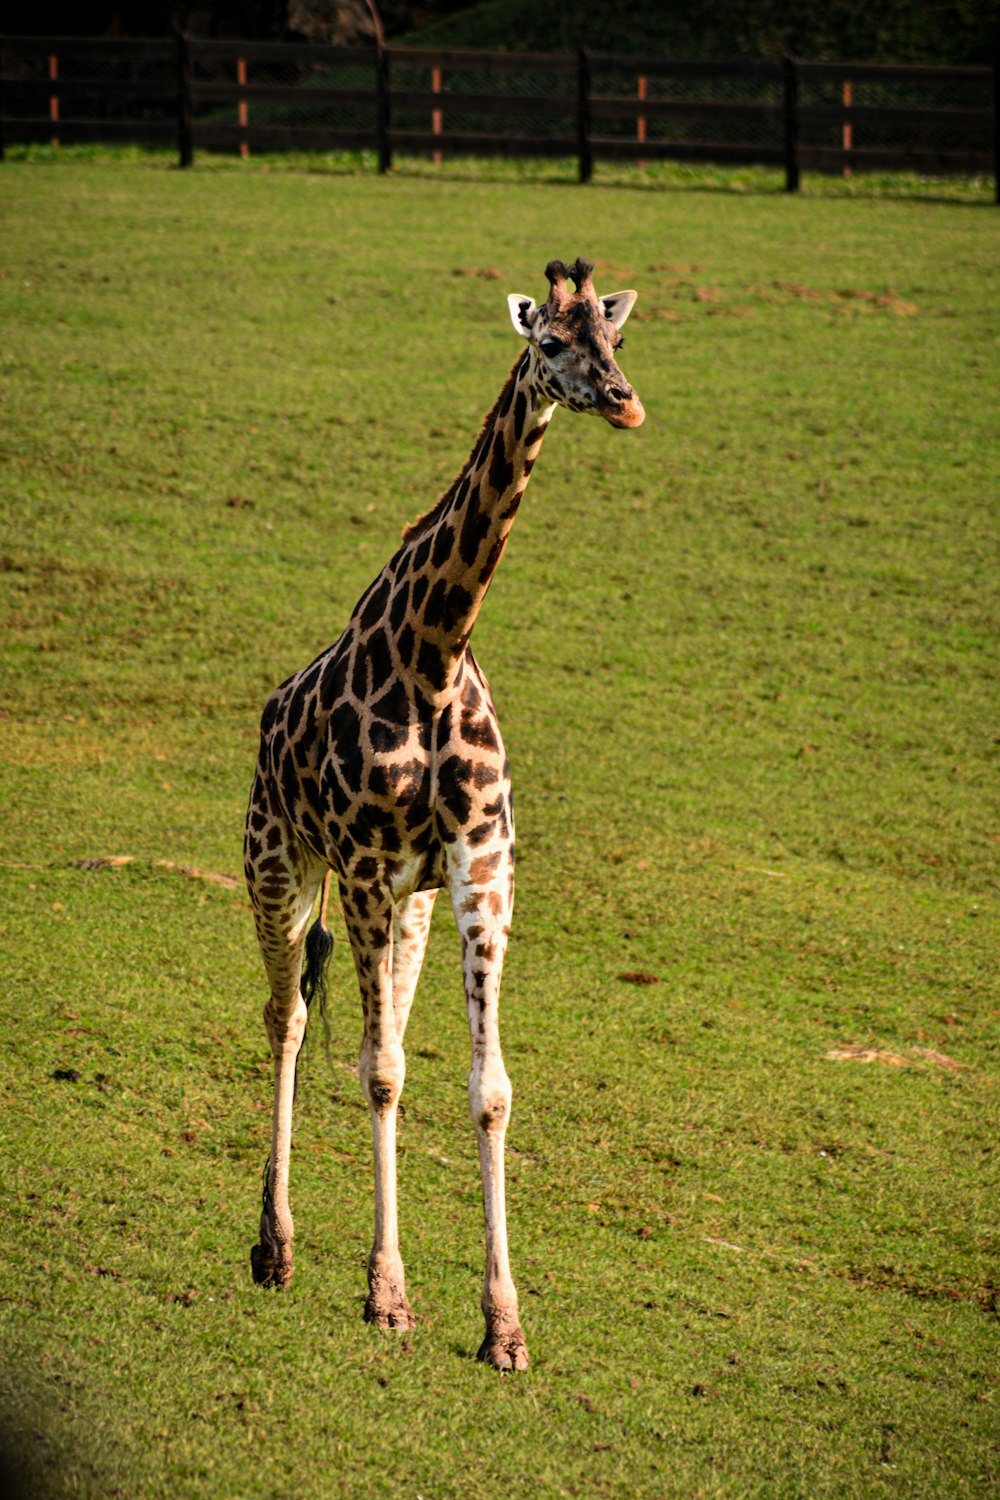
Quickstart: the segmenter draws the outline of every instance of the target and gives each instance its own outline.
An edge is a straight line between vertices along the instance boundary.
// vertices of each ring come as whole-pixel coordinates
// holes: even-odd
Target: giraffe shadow
[[[473,1364],[477,1362],[477,1350],[478,1346],[468,1346],[455,1340],[450,1346],[452,1354],[457,1358],[466,1363]]]

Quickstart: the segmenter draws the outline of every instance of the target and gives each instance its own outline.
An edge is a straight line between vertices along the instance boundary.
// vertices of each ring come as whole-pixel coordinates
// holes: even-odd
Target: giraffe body
[[[586,262],[549,263],[550,297],[542,307],[516,294],[509,299],[513,325],[528,341],[456,482],[427,514],[405,530],[402,544],[360,600],[340,640],[277,689],[263,711],[260,750],[247,817],[244,865],[270,990],[264,1017],[274,1061],[274,1116],[259,1238],[251,1257],[255,1280],[286,1285],[292,1273],[292,1221],[288,1203],[288,1168],[296,1060],[309,1014],[301,990],[302,949],[315,898],[329,872],[336,876],[361,993],[364,1029],[358,1076],[371,1113],[375,1161],[375,1236],[368,1269],[367,1319],[385,1328],[413,1325],[398,1242],[395,1167],[396,1118],[405,1072],[403,1041],[438,889],[447,888],[462,941],[463,970],[472,1046],[469,1100],[479,1146],[486,1222],[485,1338],[479,1357],[500,1368],[525,1368],[529,1362],[507,1255],[503,1154],[512,1093],[499,1043],[499,988],[513,905],[514,837],[509,768],[488,684],[468,644],[472,628],[500,557],[555,405],[598,412],[616,426],[638,426],[645,414],[613,357],[635,293],[596,297]]]

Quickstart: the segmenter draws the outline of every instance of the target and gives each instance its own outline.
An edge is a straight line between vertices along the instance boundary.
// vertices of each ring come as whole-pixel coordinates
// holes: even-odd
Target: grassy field
[[[1000,296],[996,209],[970,204],[432,177],[156,170],[134,161],[0,166],[2,381],[2,1058],[5,1272],[0,1293],[0,1444],[26,1495],[100,1497],[560,1496],[956,1497],[996,1493],[997,1443],[996,577]],[[649,414],[634,434],[558,413],[476,634],[511,752],[518,804],[519,897],[505,979],[504,1049],[514,1088],[509,1187],[512,1258],[534,1368],[508,1379],[477,1365],[482,1228],[456,936],[440,909],[409,1033],[400,1170],[401,1223],[416,1332],[382,1337],[361,1323],[372,1200],[369,1125],[355,1076],[360,1020],[346,941],[334,953],[331,1062],[313,1037],[298,1105],[292,1176],[298,1268],[287,1296],[254,1288],[248,1274],[270,1118],[263,979],[239,874],[242,819],[264,697],[333,639],[408,521],[451,481],[518,351],[503,299],[513,289],[539,296],[548,258],[594,257],[599,289],[639,288],[623,363]]]

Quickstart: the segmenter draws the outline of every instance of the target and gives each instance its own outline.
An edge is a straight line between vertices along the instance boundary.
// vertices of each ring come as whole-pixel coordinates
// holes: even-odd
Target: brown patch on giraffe
[[[470,883],[474,885],[485,885],[500,864],[502,856],[502,851],[498,850],[486,855],[480,856],[470,862],[468,869],[468,878]]]
[[[488,712],[476,719],[471,712],[463,711],[460,722],[460,733],[465,744],[485,750],[496,751],[499,743],[493,716]]]
[[[427,682],[433,690],[440,690],[444,688],[446,680],[446,670],[441,651],[427,640],[423,640],[420,645],[415,668],[416,674]]]
[[[492,457],[489,472],[489,482],[498,497],[504,494],[513,483],[514,475],[513,465],[507,457],[505,437],[502,431],[496,434],[493,444]]]

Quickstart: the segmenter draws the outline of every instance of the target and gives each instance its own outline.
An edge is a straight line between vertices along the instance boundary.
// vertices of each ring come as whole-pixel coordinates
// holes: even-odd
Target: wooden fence
[[[783,167],[787,190],[796,190],[803,170],[840,173],[908,169],[931,175],[996,175],[999,133],[997,68],[893,66],[855,63],[686,61],[600,54],[533,54],[403,48],[336,48],[317,45],[206,40],[179,36],[172,40],[0,38],[0,160],[5,142],[126,141],[176,147],[181,167],[191,164],[195,149],[243,152],[373,150],[384,172],[395,154],[576,157],[580,181],[589,181],[596,160],[756,163]]]

